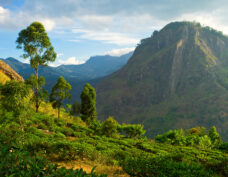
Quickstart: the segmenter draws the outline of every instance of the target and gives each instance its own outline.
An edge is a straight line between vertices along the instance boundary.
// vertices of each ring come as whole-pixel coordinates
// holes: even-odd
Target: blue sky
[[[16,49],[15,41],[19,31],[25,28],[34,21],[39,21],[43,23],[47,31],[53,45],[58,56],[57,61],[51,65],[56,66],[62,64],[77,64],[85,62],[90,56],[107,54],[119,56],[126,53],[134,49],[141,39],[148,37],[152,34],[154,30],[159,30],[167,24],[173,21],[181,21],[183,20],[200,22],[202,25],[209,26],[221,31],[225,34],[228,34],[228,23],[227,19],[228,11],[228,0],[134,0],[0,0],[0,58],[13,57],[25,61],[19,57],[23,51]]]

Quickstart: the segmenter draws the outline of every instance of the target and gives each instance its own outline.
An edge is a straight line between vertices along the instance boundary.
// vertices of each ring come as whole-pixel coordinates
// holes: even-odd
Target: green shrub
[[[146,132],[143,128],[144,128],[144,126],[140,124],[122,124],[124,125],[120,125],[119,124],[118,129],[119,132],[127,134],[129,138],[132,138],[139,137],[143,136]]]
[[[115,137],[117,135],[117,131],[118,123],[113,117],[111,117],[107,118],[103,123],[102,121],[101,130],[102,134],[109,137]]]
[[[59,132],[58,132],[54,134],[54,138],[56,138],[65,139],[66,137],[63,133]]]
[[[65,128],[61,128],[61,133],[62,133],[66,136],[72,136],[74,132],[71,128],[63,127]]]
[[[123,163],[122,161],[122,166],[123,170],[131,176],[144,177],[153,177],[151,176],[158,177],[162,176],[167,177],[184,177],[182,176],[194,177],[198,176],[203,177],[210,177],[214,175],[214,172],[208,169],[207,170],[203,168],[204,167],[196,163],[187,164],[186,162],[180,161],[182,162],[177,162],[170,158],[166,159],[167,158],[158,158],[146,157],[140,156],[142,157],[133,157],[127,158]]]
[[[228,153],[228,142],[221,144],[220,148],[219,149],[227,153]]]
[[[26,152],[19,150],[13,150],[7,146],[2,147],[1,145],[0,158],[1,158],[0,165],[0,176],[21,176],[25,177],[38,176],[49,177],[47,176],[64,177],[73,177],[77,176],[84,177],[107,177],[107,175],[101,174],[102,175],[97,175],[93,170],[88,174],[84,171],[81,169],[75,169],[77,170],[63,168],[65,167],[58,168],[58,165],[53,164],[49,162],[43,158],[39,156],[32,156],[27,152]]]
[[[222,139],[218,132],[217,131],[215,126],[212,126],[210,130],[209,129],[209,134],[208,135],[210,138],[213,145],[213,147],[218,148],[222,143]]]

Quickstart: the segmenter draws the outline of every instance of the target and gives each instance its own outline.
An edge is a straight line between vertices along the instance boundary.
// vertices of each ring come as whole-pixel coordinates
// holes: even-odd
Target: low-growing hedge
[[[162,158],[142,157],[131,157],[126,159],[126,160],[122,162],[122,166],[123,170],[127,172],[130,176],[143,177],[184,177],[182,176],[191,177],[210,177],[215,176],[215,174],[212,170],[208,169],[206,169],[201,165],[196,163],[192,163],[188,164],[186,162],[182,161],[176,161],[171,158]]]

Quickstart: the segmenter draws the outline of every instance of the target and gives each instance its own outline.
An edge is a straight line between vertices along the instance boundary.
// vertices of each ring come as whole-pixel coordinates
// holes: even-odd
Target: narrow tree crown
[[[71,97],[71,96],[69,92],[71,89],[71,85],[68,83],[67,82],[64,78],[65,77],[60,76],[56,84],[52,89],[52,92],[50,96],[50,101],[53,102],[53,107],[58,108],[62,106],[62,103],[64,99],[68,99],[68,101]]]
[[[42,88],[45,84],[45,78],[42,76],[37,80],[36,76],[33,74],[31,74],[29,78],[24,82],[33,89],[33,93],[34,95],[32,99],[30,100],[32,101],[36,104],[37,108],[38,109],[43,101],[46,101],[48,97],[48,91],[43,88]],[[36,94],[36,88],[40,89],[39,90],[38,94],[37,92]]]
[[[41,23],[37,22],[33,22],[32,24],[25,29],[20,32],[18,37],[16,41],[17,45],[17,48],[22,49],[22,47],[24,51],[23,58],[26,58],[24,59],[30,58],[30,64],[33,68],[37,68],[42,65],[46,66],[49,62],[54,62],[56,58],[56,54],[47,34],[44,27]]]
[[[95,90],[91,85],[87,83],[84,87],[84,88],[80,96],[81,98],[81,109],[82,119],[86,121],[95,121],[97,117],[96,108],[96,94]]]

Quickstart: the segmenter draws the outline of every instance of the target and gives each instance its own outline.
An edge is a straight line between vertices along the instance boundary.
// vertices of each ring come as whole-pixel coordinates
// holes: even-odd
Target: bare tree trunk
[[[35,73],[37,82],[36,85],[36,92],[35,90],[36,98],[37,98],[35,102],[36,111],[37,113],[39,108],[38,99],[38,94],[39,90],[38,81],[39,77],[38,79],[38,68],[39,67],[35,68]]]
[[[58,118],[60,118],[60,106],[58,109]]]

